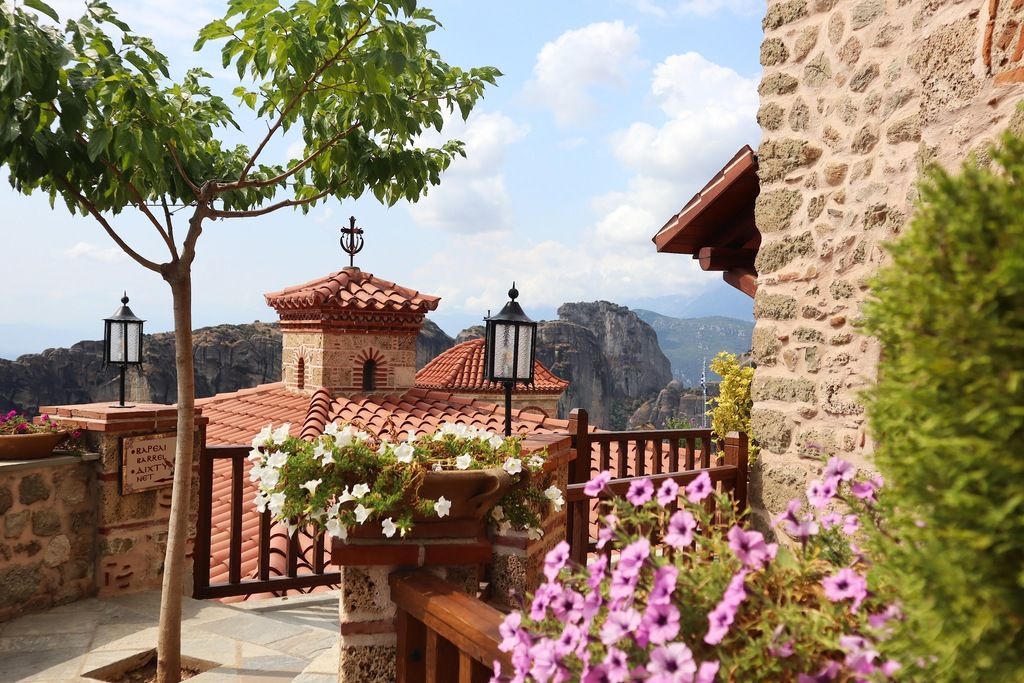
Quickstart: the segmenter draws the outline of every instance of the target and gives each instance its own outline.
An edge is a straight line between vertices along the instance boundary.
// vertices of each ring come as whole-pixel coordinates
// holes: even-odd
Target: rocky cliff
[[[642,403],[628,420],[628,429],[666,428],[669,419],[683,419],[694,427],[700,427],[705,410],[702,392],[698,389],[687,388],[677,380],[673,380],[653,398]],[[717,394],[717,384],[710,384],[708,388],[709,397]]]
[[[13,361],[0,359],[0,410],[15,409],[32,412],[40,405],[84,403],[116,400],[118,393],[117,371],[113,368],[103,368],[101,341],[82,341],[69,348],[48,349],[40,354],[26,354]],[[239,325],[222,325],[194,330],[194,352],[197,398],[280,380],[281,367],[281,336],[276,323],[255,323]],[[126,392],[130,400],[139,402],[174,403],[176,399],[173,332],[145,335],[143,372],[129,371]],[[417,362],[418,368],[453,344],[453,340],[428,319],[417,341]]]
[[[559,402],[559,417],[566,417],[573,408],[582,407],[588,410],[591,423],[606,428],[623,428],[634,409],[645,400],[654,396],[671,378],[671,365],[659,347],[655,331],[627,308],[606,301],[583,303],[565,303],[558,310],[559,320],[540,322],[538,326],[537,357],[546,367],[571,383]],[[485,333],[483,326],[474,326],[461,331],[456,338],[457,343],[481,336]]]

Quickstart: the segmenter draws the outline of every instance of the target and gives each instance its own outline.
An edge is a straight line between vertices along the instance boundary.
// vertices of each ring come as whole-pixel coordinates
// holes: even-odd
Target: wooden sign
[[[173,483],[176,435],[174,432],[134,437],[126,437],[122,440],[121,491],[123,495],[169,486]]]

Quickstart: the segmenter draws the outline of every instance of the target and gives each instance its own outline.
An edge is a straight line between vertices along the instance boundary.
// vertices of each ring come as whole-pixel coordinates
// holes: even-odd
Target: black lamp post
[[[129,299],[125,293],[121,300],[122,306],[110,317],[105,319],[104,336],[104,363],[120,365],[120,402],[112,407],[126,408],[131,406],[125,404],[125,380],[126,370],[129,365],[141,366],[142,362],[142,342],[144,321],[135,316],[128,306]]]
[[[504,384],[505,394],[505,436],[511,436],[511,407],[513,386],[518,383],[531,384],[534,379],[535,347],[537,324],[525,314],[519,303],[514,300],[520,295],[514,284],[508,293],[511,300],[495,315],[485,318],[486,331],[485,375],[487,380]]]

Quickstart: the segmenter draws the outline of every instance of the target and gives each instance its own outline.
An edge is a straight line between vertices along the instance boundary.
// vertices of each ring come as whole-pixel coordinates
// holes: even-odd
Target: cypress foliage
[[[865,308],[866,329],[881,340],[884,350],[877,383],[867,397],[872,430],[878,441],[876,463],[887,482],[887,528],[892,537],[878,541],[876,569],[901,592],[906,616],[892,642],[903,649],[904,673],[914,680],[1024,682],[1024,330],[1024,141],[1007,136],[988,167],[968,164],[955,176],[937,169],[929,171],[922,188],[920,206],[905,236],[890,247],[893,261],[873,282],[873,299]],[[924,671],[914,661],[925,652]]]

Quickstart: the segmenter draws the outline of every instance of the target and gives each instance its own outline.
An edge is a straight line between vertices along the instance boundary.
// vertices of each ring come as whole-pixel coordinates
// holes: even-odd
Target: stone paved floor
[[[338,599],[336,593],[325,592],[291,599],[280,599],[225,605],[217,602],[186,599],[183,608],[182,655],[218,664],[213,668],[190,680],[196,683],[337,683]],[[113,598],[84,600],[0,624],[0,683],[60,683],[96,681],[83,675],[121,659],[156,647],[159,595],[158,591]]]

